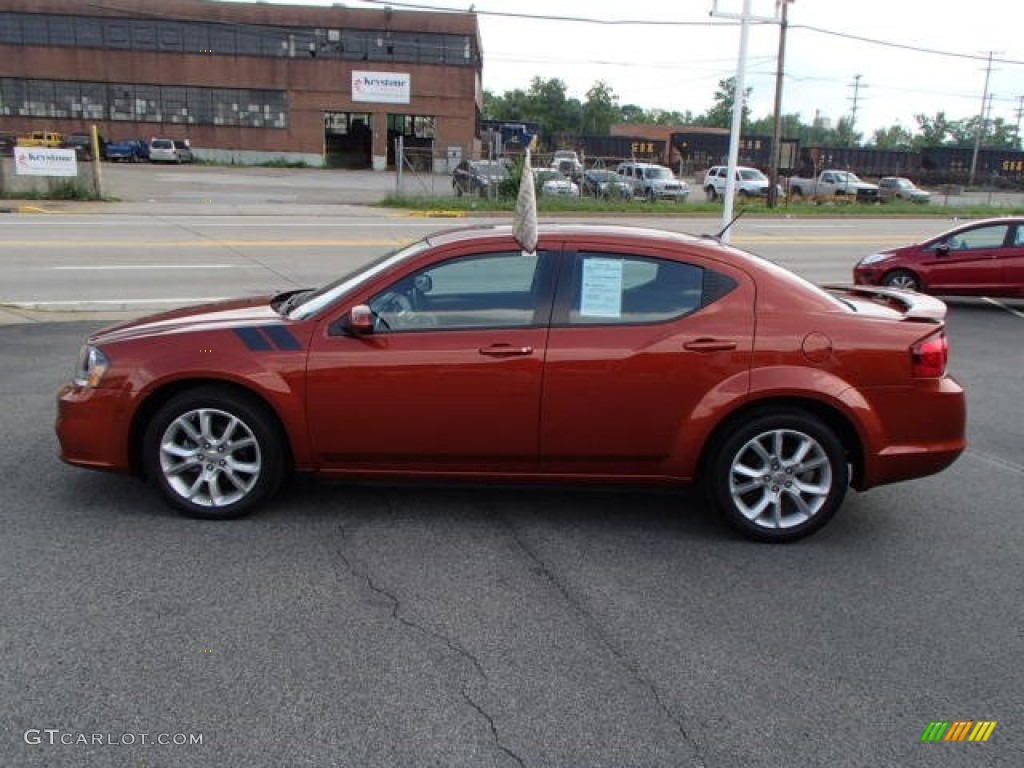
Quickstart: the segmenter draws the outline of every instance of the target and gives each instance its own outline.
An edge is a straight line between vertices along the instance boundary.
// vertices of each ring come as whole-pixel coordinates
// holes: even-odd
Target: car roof
[[[742,254],[753,259],[759,258],[722,244],[714,237],[707,235],[696,235],[651,228],[628,225],[572,223],[543,223],[538,226],[538,238],[555,238],[627,241],[633,241],[638,244],[686,245],[724,249],[736,254]],[[443,230],[426,237],[432,246],[446,245],[485,239],[509,237],[514,234],[514,226],[510,224],[483,224]]]

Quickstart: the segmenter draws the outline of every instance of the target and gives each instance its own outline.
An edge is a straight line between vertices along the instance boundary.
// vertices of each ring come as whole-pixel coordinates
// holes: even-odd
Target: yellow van
[[[64,142],[64,138],[62,134],[54,132],[42,131],[35,131],[30,133],[19,135],[17,139],[17,145],[24,147],[44,147],[59,148],[63,146]]]

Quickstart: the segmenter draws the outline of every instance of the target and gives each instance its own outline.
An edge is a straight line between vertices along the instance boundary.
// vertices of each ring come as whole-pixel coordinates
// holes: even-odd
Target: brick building
[[[381,10],[183,0],[0,0],[0,132],[57,131],[64,133],[83,132],[95,123],[106,138],[189,138],[197,156],[245,163],[279,159],[302,160],[309,164],[382,169],[393,163],[394,139],[401,135],[406,145],[466,155],[479,153],[482,57],[477,17],[469,13],[404,12],[382,6]]]

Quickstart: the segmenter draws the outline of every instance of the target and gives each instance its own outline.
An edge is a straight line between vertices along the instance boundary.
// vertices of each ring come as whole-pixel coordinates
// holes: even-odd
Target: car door
[[[744,272],[698,259],[682,262],[666,253],[583,248],[566,254],[547,349],[541,417],[541,461],[546,472],[624,475],[671,475],[682,462],[678,445],[696,411],[704,419],[723,387],[741,396],[746,390],[754,332],[754,290],[752,281]]]
[[[321,466],[330,469],[478,472],[533,468],[537,459],[541,379],[551,301],[551,254],[544,251],[529,255],[510,249],[452,256],[408,272],[353,298],[348,305],[368,304],[377,319],[374,332],[358,336],[345,332],[344,313],[328,322],[314,341],[308,364],[308,418],[312,446]]]
[[[923,251],[922,276],[930,292],[940,294],[983,295],[998,290],[1003,279],[1005,245],[1010,234],[1010,225],[1006,223],[994,223],[961,230],[934,243]]]

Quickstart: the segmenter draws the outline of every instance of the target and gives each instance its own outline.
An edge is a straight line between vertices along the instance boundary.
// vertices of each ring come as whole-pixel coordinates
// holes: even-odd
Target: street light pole
[[[725,191],[723,198],[722,231],[720,236],[723,243],[730,243],[730,227],[733,217],[733,206],[736,186],[735,179],[742,125],[742,120],[745,97],[745,69],[750,21],[775,22],[774,18],[754,17],[751,12],[751,0],[743,0],[742,11],[739,16],[730,13],[717,11],[718,0],[714,0],[711,14],[729,18],[738,18],[741,23],[740,47],[735,80],[733,107]]]

